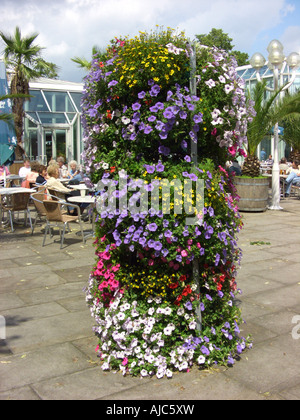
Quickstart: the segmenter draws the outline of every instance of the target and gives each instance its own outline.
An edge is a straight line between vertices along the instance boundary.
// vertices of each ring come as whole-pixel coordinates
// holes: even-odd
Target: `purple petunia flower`
[[[150,223],[147,227],[149,231],[153,231],[153,232],[157,230],[157,224],[155,223]]]
[[[146,242],[146,238],[145,237],[141,237],[140,239],[139,237],[139,244],[143,246],[144,246]]]
[[[153,131],[151,127],[147,125],[144,130],[144,133],[147,134],[148,134],[152,131]]]
[[[159,146],[158,151],[160,153],[166,156],[168,156],[170,153],[170,148],[169,148],[165,146]]]
[[[156,119],[157,118],[153,115],[151,115],[148,119],[149,122],[154,122]]]
[[[147,243],[147,244],[149,247],[150,248],[154,248],[156,242],[152,239],[150,239]]]
[[[155,167],[151,165],[144,165],[144,168],[145,166],[147,172],[150,174],[154,173],[155,169]]]
[[[156,164],[156,171],[159,172],[163,172],[164,170],[164,166],[160,161],[157,166]]]
[[[164,236],[168,238],[169,236],[169,239],[172,235],[172,232],[170,230],[166,230],[164,233]]]
[[[196,124],[197,124],[203,121],[203,116],[200,112],[199,114],[194,115],[193,119]]]
[[[161,131],[163,128],[165,124],[161,121],[157,121],[157,123],[155,127],[158,131]]]
[[[174,115],[171,107],[167,107],[169,108],[166,108],[163,114],[163,115],[166,119],[170,119],[174,117]]]
[[[161,253],[165,258],[167,256],[169,252],[168,249],[164,248],[161,252]]]
[[[154,96],[156,97],[159,93],[161,89],[159,85],[153,85],[151,88],[150,92],[150,96],[154,97]]]
[[[181,143],[181,147],[184,149],[186,149],[188,145],[186,141],[184,139]]]
[[[160,102],[158,102],[157,101],[156,106],[159,110],[163,110],[164,108],[164,104]]]
[[[93,108],[92,108],[88,110],[88,113],[90,117],[95,117],[97,114],[97,110]]]
[[[132,105],[132,109],[135,111],[139,110],[141,108],[141,104],[137,102]]]
[[[116,85],[117,83],[118,85],[118,81],[114,80],[113,80],[108,83],[108,87],[111,87]]]
[[[139,112],[135,112],[133,115],[132,119],[131,121],[135,124],[137,124],[139,122],[140,118],[140,114]]]
[[[156,251],[160,251],[162,249],[162,245],[161,242],[157,241],[156,240],[154,247],[154,248]]]
[[[187,154],[184,158],[185,161],[187,162],[191,162],[191,157],[188,155]]]
[[[138,97],[139,99],[143,99],[145,97],[146,93],[144,91],[140,91],[142,92],[138,93]]]
[[[210,352],[207,347],[206,347],[203,345],[200,350],[201,350],[202,353],[208,355],[210,354]]]
[[[193,181],[197,181],[198,179],[198,177],[193,173],[191,174],[189,174],[188,177]]]
[[[210,226],[208,226],[204,236],[205,236],[205,239],[210,239],[210,238],[214,231],[212,227]]]
[[[185,303],[185,307],[189,310],[192,310],[193,308],[192,307],[192,303],[189,301]]]
[[[173,94],[172,91],[168,91],[166,100],[168,101],[172,98]]]
[[[149,108],[150,112],[158,112],[159,109],[158,109],[157,105],[153,105],[155,106],[152,106]]]

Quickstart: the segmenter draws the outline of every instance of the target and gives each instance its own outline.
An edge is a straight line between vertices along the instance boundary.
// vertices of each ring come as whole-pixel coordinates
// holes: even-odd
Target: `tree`
[[[276,122],[287,121],[292,117],[299,117],[300,113],[300,94],[299,92],[293,95],[286,95],[281,99],[278,98],[284,87],[273,93],[267,101],[264,100],[266,81],[256,84],[251,95],[248,91],[248,101],[253,101],[256,115],[248,125],[247,135],[248,141],[248,155],[245,160],[243,167],[243,174],[253,177],[259,176],[260,170],[259,172],[260,167],[258,159],[255,155],[257,147],[264,137],[269,133]]]
[[[233,50],[234,46],[232,43],[233,39],[229,37],[229,35],[225,33],[220,29],[213,28],[209,34],[204,34],[196,35],[196,37],[202,45],[207,45],[205,46],[211,47],[215,46],[216,47],[224,50],[233,55],[236,59],[239,67],[240,66],[248,64],[249,57],[247,53],[242,52],[235,50]]]
[[[56,77],[58,68],[55,64],[45,61],[41,56],[42,47],[34,43],[39,33],[34,33],[28,36],[22,37],[19,27],[16,27],[15,32],[13,36],[7,35],[0,31],[0,35],[5,44],[5,48],[2,52],[4,53],[4,60],[7,67],[12,70],[13,76],[11,82],[11,93],[15,95],[29,95],[29,80],[33,78],[49,76]],[[15,128],[18,145],[20,149],[23,131],[23,115],[24,117],[23,105],[26,98],[22,97],[14,97],[13,100],[12,111],[14,115]]]
[[[72,60],[72,61],[78,64],[78,67],[82,68],[88,71],[90,71],[92,66],[92,60],[90,60],[90,61],[83,57],[75,57],[70,59]],[[92,57],[94,57],[97,53],[97,56],[98,58],[102,56],[103,56],[103,61],[105,60],[106,52],[104,52],[96,45],[95,44],[92,48]]]

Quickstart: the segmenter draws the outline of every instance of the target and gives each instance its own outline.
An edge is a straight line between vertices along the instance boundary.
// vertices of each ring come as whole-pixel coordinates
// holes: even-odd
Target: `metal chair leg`
[[[61,244],[60,249],[62,249],[64,241],[65,230],[66,228],[67,223],[64,223],[63,228],[63,230],[61,236]]]

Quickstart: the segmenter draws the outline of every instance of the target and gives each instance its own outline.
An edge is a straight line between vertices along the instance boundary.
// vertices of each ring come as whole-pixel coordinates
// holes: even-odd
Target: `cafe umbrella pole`
[[[199,262],[198,258],[193,258],[193,278],[197,285],[197,293],[199,297],[199,303],[196,308],[196,318],[197,330],[200,331],[202,330],[202,319],[200,299],[200,279],[199,266]],[[196,96],[197,91],[196,90],[196,60],[195,49],[193,45],[187,44],[187,48],[190,54],[190,94]],[[191,156],[194,167],[197,167],[197,143],[191,137]]]

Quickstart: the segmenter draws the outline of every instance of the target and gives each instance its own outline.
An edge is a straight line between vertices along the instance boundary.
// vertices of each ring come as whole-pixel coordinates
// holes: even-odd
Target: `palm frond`
[[[254,108],[256,112],[256,116],[254,117],[252,122],[249,123],[247,132],[248,144],[248,154],[253,155],[258,145],[269,132],[276,122],[279,122],[288,115],[299,112],[299,94],[298,94],[280,99],[279,97],[284,88],[284,86],[279,89],[270,96],[268,100],[264,100],[266,82],[258,82],[255,87],[251,95],[248,91],[248,101],[251,100],[255,102]]]

